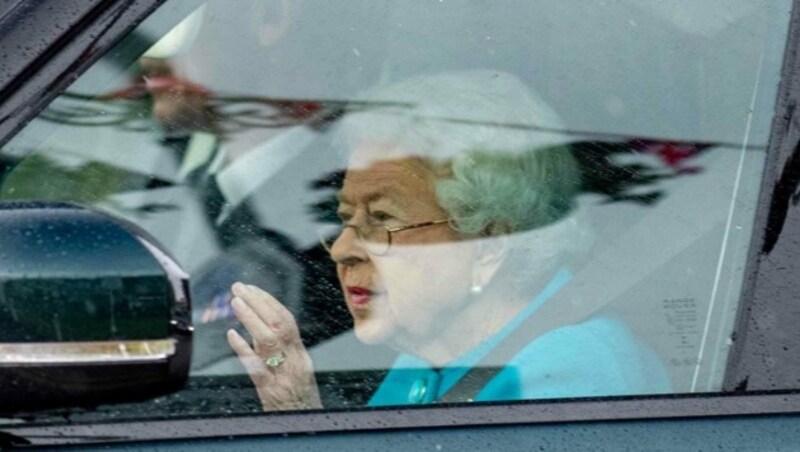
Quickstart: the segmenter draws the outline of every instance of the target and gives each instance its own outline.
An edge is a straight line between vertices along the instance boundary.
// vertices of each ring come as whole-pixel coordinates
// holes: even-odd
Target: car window
[[[142,404],[103,408],[86,416],[103,418],[204,415],[296,409],[318,409],[719,392],[735,389],[724,378],[744,301],[743,284],[789,22],[790,1],[658,2],[649,0],[504,2],[436,1],[238,1],[168,1],[80,77],[4,147],[0,198],[68,201],[98,208],[137,224],[158,239],[190,274],[195,333],[190,382],[182,392]]]

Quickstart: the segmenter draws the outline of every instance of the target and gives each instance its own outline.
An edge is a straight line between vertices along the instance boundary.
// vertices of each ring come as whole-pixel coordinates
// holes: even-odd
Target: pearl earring
[[[470,290],[473,295],[477,295],[481,293],[482,291],[482,286],[478,284],[473,284],[470,288]]]

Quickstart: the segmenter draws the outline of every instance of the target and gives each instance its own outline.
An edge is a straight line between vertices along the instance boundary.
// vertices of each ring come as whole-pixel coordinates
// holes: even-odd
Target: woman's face
[[[472,247],[469,241],[459,240],[459,236],[447,223],[392,233],[392,246],[385,255],[372,255],[369,245],[359,241],[354,228],[346,228],[332,246],[331,251],[348,308],[353,317],[357,336],[365,343],[386,343],[404,349],[436,336],[437,331],[445,325],[452,313],[457,312],[468,299],[472,269]],[[366,159],[380,150],[375,147],[362,147],[357,149],[339,196],[339,215],[344,224],[375,227],[385,226],[391,228],[448,218],[435,199],[435,180],[430,170],[417,158],[405,157],[384,160]]]

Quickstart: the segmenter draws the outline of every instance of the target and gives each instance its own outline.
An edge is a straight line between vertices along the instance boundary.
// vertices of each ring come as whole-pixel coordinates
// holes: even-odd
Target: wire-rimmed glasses
[[[358,239],[365,247],[370,254],[381,256],[387,254],[392,244],[392,236],[396,233],[426,227],[442,224],[449,223],[449,219],[442,219],[431,221],[423,222],[397,227],[390,227],[379,225],[334,224],[324,227],[319,230],[320,241],[323,247],[330,253],[335,242],[346,228],[352,228],[355,232]]]

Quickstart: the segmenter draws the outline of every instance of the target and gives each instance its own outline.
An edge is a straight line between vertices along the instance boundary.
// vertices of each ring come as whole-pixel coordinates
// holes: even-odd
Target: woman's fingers
[[[245,327],[252,337],[254,342],[255,352],[260,356],[268,356],[282,349],[283,345],[278,336],[252,308],[239,297],[235,297],[231,302],[234,314]]]
[[[293,319],[293,316],[285,306],[267,292],[253,285],[244,285],[250,292],[265,300],[265,306],[267,306],[281,318],[286,320]]]
[[[314,375],[313,364],[300,338],[297,325],[292,314],[273,297],[266,292],[252,286],[237,283],[232,286],[234,297],[231,302],[234,313],[253,338],[252,346],[234,330],[229,330],[227,334],[228,343],[240,359],[255,385],[260,399],[265,410],[286,409],[296,409],[322,407]]]
[[[234,295],[242,299],[270,329],[274,333],[287,345],[300,342],[299,332],[293,316],[280,302],[268,293],[254,286],[240,283],[235,283],[232,287],[232,291]]]
[[[234,330],[230,329],[227,333],[227,339],[230,346],[237,355],[256,386],[261,386],[267,382],[260,379],[268,380],[270,376],[261,359],[249,345],[245,339]]]
[[[256,314],[267,324],[281,321],[283,316],[281,312],[275,309],[275,305],[281,305],[275,298],[263,291],[255,290],[250,286],[237,282],[232,287],[233,294],[245,301]]]

